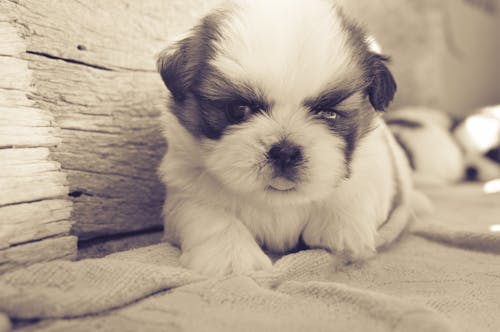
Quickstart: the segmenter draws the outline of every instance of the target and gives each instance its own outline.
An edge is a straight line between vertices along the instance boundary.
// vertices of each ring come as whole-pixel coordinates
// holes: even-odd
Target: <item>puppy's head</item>
[[[365,34],[358,26],[349,21],[330,0],[250,0],[232,3],[205,17],[188,36],[160,54],[158,65],[163,81],[172,94],[171,109],[181,123],[202,146],[202,166],[227,188],[235,192],[274,202],[287,202],[319,199],[329,193],[344,180],[351,176],[350,164],[356,156],[356,147],[365,134],[373,129],[377,111],[383,111],[392,100],[396,87],[393,77],[384,63],[385,58],[370,51]]]

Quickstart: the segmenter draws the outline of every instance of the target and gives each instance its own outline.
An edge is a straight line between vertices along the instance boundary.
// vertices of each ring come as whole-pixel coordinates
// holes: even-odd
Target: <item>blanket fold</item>
[[[16,326],[18,331],[165,331],[232,331],[279,330],[298,331],[366,331],[367,326],[372,331],[500,331],[500,241],[499,234],[487,231],[492,219],[480,220],[467,229],[462,222],[457,227],[452,219],[439,219],[450,220],[450,224],[440,224],[432,220],[423,220],[412,227],[411,232],[367,262],[349,264],[323,250],[306,250],[284,256],[276,260],[271,273],[259,272],[249,276],[233,276],[217,279],[207,278],[179,266],[179,250],[165,243],[114,254],[98,259],[87,259],[76,262],[57,261],[37,264],[0,275],[0,311],[17,321],[27,319],[42,319],[39,323]],[[401,225],[386,224],[380,231],[379,248],[385,248],[397,238],[404,229]],[[9,321],[0,315],[0,331],[9,329]],[[500,205],[494,212],[500,212]]]

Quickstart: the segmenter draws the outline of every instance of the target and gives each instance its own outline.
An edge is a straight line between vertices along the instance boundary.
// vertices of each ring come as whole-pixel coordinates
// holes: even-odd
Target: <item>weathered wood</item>
[[[49,157],[49,149],[45,148],[12,148],[8,149],[0,149],[0,229],[6,222],[5,205],[18,204],[25,202],[30,202],[64,196],[66,200],[68,190],[66,174],[61,172],[59,163],[48,159]],[[0,231],[0,238],[4,235]]]
[[[35,263],[48,261],[56,259],[76,259],[76,250],[77,238],[74,236],[62,236],[64,237],[49,238],[44,240],[32,242],[25,244],[12,247],[6,249],[0,250],[0,274],[10,270]]]
[[[165,105],[167,93],[155,69],[155,56],[173,38],[185,30],[216,1],[193,1],[186,7],[181,0],[171,1],[94,1],[77,1],[5,1],[0,5],[0,9],[8,13],[10,23],[25,40],[27,51],[18,58],[28,62],[32,78],[29,98],[41,109],[51,111],[58,129],[50,133],[62,141],[51,149],[51,157],[62,164],[62,169],[68,176],[71,198],[75,204],[72,216],[76,221],[72,232],[82,238],[151,228],[162,224],[160,216],[164,190],[156,175],[156,168],[165,150],[165,143],[160,133],[158,118]],[[18,116],[16,126],[24,127],[23,119]],[[178,15],[184,8],[190,11]],[[12,140],[12,130],[6,135]],[[47,164],[36,167],[51,167]]]
[[[59,172],[49,172],[39,175],[1,179],[0,180],[0,187],[2,188],[2,192],[0,195],[0,205],[5,205],[23,202],[27,202],[50,198],[59,196],[67,191],[67,187],[65,186],[66,178],[66,174]]]
[[[74,258],[76,254],[76,242],[74,237],[68,236],[72,223],[70,216],[72,208],[72,204],[68,197],[67,175],[62,172],[60,163],[51,159],[49,147],[54,147],[62,141],[52,113],[46,109],[42,109],[29,96],[33,91],[33,72],[29,67],[29,61],[20,57],[26,50],[26,42],[6,16],[6,12],[2,10],[3,2],[0,2],[0,91],[0,273],[31,263],[59,258]]]
[[[67,200],[56,199],[54,200],[43,200],[38,202],[26,203],[0,207],[0,216],[1,220],[0,227],[0,248],[3,248],[49,237],[60,235],[68,234],[71,227],[70,217],[72,208],[72,203]]]
[[[36,98],[40,98],[39,105],[52,110],[61,129],[60,136],[62,143],[53,149],[53,157],[61,163],[68,174],[75,205],[74,215],[77,221],[74,230],[81,238],[137,230],[161,224],[160,212],[163,195],[163,189],[154,173],[164,150],[164,141],[160,133],[157,119],[164,106],[164,89],[156,73],[144,73],[104,71],[83,66],[77,66],[64,62],[57,62],[57,72],[61,73],[61,77],[51,78],[49,74],[53,71],[54,60],[32,56],[31,62],[38,71],[35,75],[38,81]]]
[[[18,0],[8,1],[3,5],[4,10],[10,13],[9,17],[17,19],[16,26],[23,34],[28,42],[28,51],[74,61],[79,61],[81,65],[88,65],[116,71],[155,71],[154,56],[162,49],[171,38],[191,27],[195,19],[221,0],[171,0],[167,1],[151,0],[140,1],[126,0],[101,1],[97,0],[81,1],[76,0],[60,1],[55,0],[43,1]]]

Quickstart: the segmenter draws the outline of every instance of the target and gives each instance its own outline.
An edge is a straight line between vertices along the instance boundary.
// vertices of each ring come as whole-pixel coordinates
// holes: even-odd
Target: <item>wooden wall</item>
[[[182,1],[134,0],[80,1],[75,0],[59,1],[12,1],[0,0],[0,272],[37,261],[59,258],[74,258],[76,253],[76,234],[80,239],[161,227],[160,213],[164,192],[154,172],[165,149],[165,143],[160,134],[158,116],[165,107],[166,93],[155,67],[155,55],[168,44],[169,39],[186,29],[210,4],[206,1],[192,1],[193,8],[183,12]]]
[[[68,197],[68,181],[65,173],[61,171],[61,164],[50,157],[50,150],[61,143],[60,132],[56,126],[54,117],[49,110],[42,108],[29,96],[35,91],[32,86],[34,73],[29,64],[29,60],[21,57],[26,51],[26,42],[18,32],[5,18],[4,11],[0,9],[0,273],[16,267],[36,262],[58,258],[74,258],[76,253],[76,237],[68,235],[73,221],[70,216],[72,204]]]

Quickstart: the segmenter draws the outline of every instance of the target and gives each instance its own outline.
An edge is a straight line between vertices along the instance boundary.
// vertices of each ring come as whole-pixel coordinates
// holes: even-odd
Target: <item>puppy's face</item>
[[[319,0],[250,0],[231,4],[207,16],[192,30],[190,35],[162,53],[158,61],[159,70],[166,85],[172,94],[171,109],[181,123],[199,142],[202,152],[200,165],[229,190],[257,199],[278,203],[316,200],[327,195],[344,180],[351,176],[350,164],[356,156],[356,146],[366,133],[373,129],[378,110],[383,110],[392,99],[396,88],[394,79],[384,64],[384,58],[369,51],[364,32],[344,17],[332,2]]]

